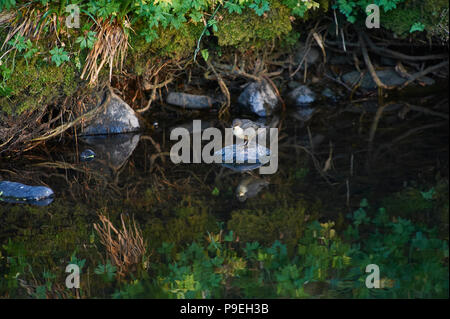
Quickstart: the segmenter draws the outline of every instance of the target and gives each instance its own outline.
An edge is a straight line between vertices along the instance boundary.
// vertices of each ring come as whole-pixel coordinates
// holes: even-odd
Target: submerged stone
[[[86,162],[91,161],[95,158],[95,152],[90,149],[85,149],[80,155],[80,159],[82,162]]]
[[[274,113],[277,108],[279,103],[278,98],[274,90],[270,84],[266,81],[261,81],[261,83],[255,82],[250,83],[239,96],[238,102],[245,110],[255,114],[261,117],[265,117],[270,116]]]
[[[112,94],[111,99],[104,112],[102,112],[93,120],[89,122],[87,127],[83,130],[82,135],[91,135],[110,134],[129,133],[138,131],[140,127],[138,119],[133,109],[119,97],[115,94]]]
[[[251,143],[247,146],[243,144],[235,144],[229,145],[214,153],[215,156],[221,157],[222,161],[221,165],[230,169],[241,172],[253,170],[258,168],[269,162],[270,158],[270,150],[263,146],[259,145],[255,143]]]
[[[43,186],[31,186],[15,182],[7,181],[0,181],[0,201],[3,201],[13,203],[28,203],[43,206],[50,204],[53,200],[54,192],[50,188]]]

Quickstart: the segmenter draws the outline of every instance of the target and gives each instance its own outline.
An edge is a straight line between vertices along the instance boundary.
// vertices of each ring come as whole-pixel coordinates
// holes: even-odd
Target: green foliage
[[[255,2],[250,4],[248,8],[252,8],[258,16],[261,16],[265,13],[263,12],[269,11],[269,5],[268,1],[264,0],[255,0]]]
[[[92,31],[88,31],[88,32],[85,36],[81,36],[77,38],[76,43],[79,43],[80,45],[80,49],[89,48],[90,50],[93,46],[96,40],[96,32]]]
[[[310,10],[314,10],[320,8],[321,6],[320,1],[306,0],[308,1],[288,0],[284,0],[283,3],[285,5],[289,8],[292,9],[292,14],[300,17],[304,17],[306,12]],[[327,4],[329,3],[325,2],[326,6],[329,5]],[[327,8],[323,8],[326,12]]]
[[[223,19],[219,25],[218,30],[213,33],[218,38],[219,46],[233,46],[241,48],[246,48],[250,46],[262,46],[268,41],[279,38],[289,33],[292,28],[290,18],[290,9],[279,2],[275,1],[270,3],[270,10],[260,16],[253,9],[244,9],[240,15],[232,14],[228,12],[223,14]]]
[[[223,223],[218,224],[209,219],[208,205],[190,197],[185,197],[174,207],[165,212],[155,208],[160,219],[153,217],[147,219],[144,237],[153,247],[148,269],[126,279],[117,279],[115,266],[109,261],[100,261],[97,240],[92,238],[92,228],[85,224],[86,218],[92,218],[92,212],[80,206],[70,208],[70,212],[58,200],[49,207],[17,206],[0,211],[0,219],[3,225],[15,225],[3,230],[7,233],[13,229],[18,233],[14,241],[5,241],[0,250],[0,294],[16,297],[28,296],[19,283],[36,283],[32,297],[39,298],[58,295],[57,284],[65,283],[65,265],[72,263],[79,265],[82,270],[82,288],[79,292],[85,297],[146,298],[305,298],[313,297],[368,298],[440,298],[448,296],[448,241],[440,238],[436,230],[429,228],[407,216],[401,217],[396,209],[412,198],[416,204],[427,203],[432,206],[423,206],[413,214],[433,213],[437,204],[448,204],[448,184],[437,184],[433,188],[427,187],[422,191],[408,188],[382,201],[383,206],[376,208],[366,199],[361,200],[360,207],[348,215],[347,226],[338,232],[332,221],[319,222],[314,215],[315,206],[299,201],[291,210],[282,197],[276,198],[279,210],[272,211],[262,208],[275,199],[267,196],[260,206],[259,201],[247,203],[248,210],[234,210],[226,230]],[[380,267],[382,289],[369,289],[365,287],[366,267],[370,263]],[[152,214],[151,207],[155,206],[154,194],[150,191],[145,194],[149,201],[138,209],[148,209],[148,215]],[[58,292],[71,295],[70,289]],[[89,281],[89,290],[85,289]]]
[[[337,0],[333,7],[341,12],[349,22],[363,25],[366,18],[365,8],[370,4],[374,4],[380,6],[380,14],[381,26],[394,32],[399,36],[403,37],[407,36],[411,33],[419,31],[429,31],[431,35],[441,35],[442,31],[446,29],[448,34],[448,16],[443,25],[441,12],[448,12],[448,1],[444,0],[374,0]]]
[[[425,25],[424,24],[420,22],[418,22],[414,23],[411,27],[411,28],[409,32],[412,33],[418,31],[423,31],[425,29]]]
[[[94,273],[101,276],[101,277],[104,281],[104,282],[108,283],[113,281],[116,275],[116,272],[117,268],[111,264],[109,260],[108,260],[106,264],[100,264],[95,268]]]
[[[366,7],[371,4],[374,4],[380,7],[380,10],[387,12],[396,8],[398,4],[404,2],[405,0],[352,0],[337,0],[334,6],[336,8],[343,14],[344,14],[349,22],[356,23],[358,15],[363,23],[365,19],[365,15]],[[363,20],[361,16],[364,18]]]
[[[69,61],[69,57],[66,51],[64,51],[64,48],[62,48],[54,47],[51,51],[50,49],[50,53],[52,56],[51,58],[54,63],[59,67],[63,62],[68,61]]]
[[[53,65],[40,60],[35,57],[28,60],[23,59],[17,60],[14,67],[5,65],[0,68],[2,72],[2,78],[0,83],[3,83],[3,94],[0,94],[0,103],[2,107],[1,111],[11,114],[20,114],[26,111],[35,109],[53,102],[58,98],[64,96],[70,96],[75,93],[78,86],[79,80],[72,64],[60,65],[68,59],[67,53],[55,47],[54,56],[52,56]]]

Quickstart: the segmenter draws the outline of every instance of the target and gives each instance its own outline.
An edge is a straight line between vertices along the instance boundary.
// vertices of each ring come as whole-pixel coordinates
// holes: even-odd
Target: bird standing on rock
[[[259,123],[257,123],[247,119],[234,119],[232,123],[232,126],[233,134],[237,137],[244,140],[244,145],[248,145],[252,139],[254,139],[258,134],[257,130],[260,128],[267,128],[267,126],[265,126]]]

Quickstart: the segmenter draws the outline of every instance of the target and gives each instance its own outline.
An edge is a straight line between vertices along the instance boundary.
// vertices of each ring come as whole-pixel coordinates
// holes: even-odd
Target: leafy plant
[[[96,40],[96,35],[97,33],[93,31],[88,31],[86,35],[85,36],[81,36],[76,39],[76,43],[79,43],[81,49],[87,48],[92,49],[94,44]]]
[[[250,4],[249,3],[249,8],[252,8],[258,16],[262,16],[265,12],[270,10],[269,3],[267,0],[255,0],[255,2]]]
[[[54,47],[51,51],[50,49],[51,59],[58,67],[63,63],[70,60],[67,52],[62,48]]]
[[[112,282],[114,279],[116,275],[116,267],[111,264],[110,261],[107,261],[106,265],[100,264],[95,268],[94,273],[101,276],[104,281],[107,282]]]

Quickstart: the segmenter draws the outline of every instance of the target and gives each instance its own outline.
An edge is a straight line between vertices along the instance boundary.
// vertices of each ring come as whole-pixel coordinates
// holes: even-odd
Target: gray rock
[[[301,68],[304,68],[305,63],[309,64],[308,65],[308,66],[312,65],[318,61],[320,54],[319,50],[314,47],[311,47],[308,52],[305,51],[307,51],[304,43],[299,43],[295,54],[295,61],[300,64],[304,57],[305,57],[305,60]]]
[[[421,82],[428,86],[434,85],[435,84],[435,80],[429,77],[425,76],[421,77],[420,77],[417,81]]]
[[[270,116],[274,113],[277,108],[279,103],[278,98],[274,90],[270,84],[265,81],[261,81],[261,83],[255,82],[250,83],[240,95],[238,99],[238,102],[244,109],[261,117],[266,117]]]
[[[167,97],[166,100],[167,103],[181,107],[191,109],[205,109],[212,108],[214,104],[220,102],[215,99],[208,96],[190,94],[178,92],[170,92]]]
[[[400,77],[397,73],[393,68],[388,69],[376,71],[377,75],[384,84],[390,86],[395,86],[402,85],[407,79]],[[352,86],[357,84],[360,78],[360,73],[357,71],[354,71],[347,73],[342,76],[343,81],[349,85]],[[377,86],[369,72],[366,72],[361,83],[361,87],[368,90],[373,90],[377,89]]]
[[[221,159],[221,165],[227,168],[229,168],[235,171],[242,172],[253,170],[258,168],[269,162],[270,158],[270,150],[263,146],[254,143],[247,147],[242,144],[235,144],[229,145],[217,151],[214,155]]]
[[[354,63],[351,57],[347,56],[339,55],[335,55],[337,56],[332,56],[329,61],[330,64],[333,65],[337,65],[352,64]]]
[[[397,61],[391,58],[382,56],[380,59],[380,63],[383,65],[392,67],[396,66],[397,62]]]
[[[34,204],[40,206],[44,206],[50,204],[53,200],[54,192],[50,188],[43,186],[31,186],[15,182],[7,181],[0,181],[0,201],[3,201],[13,203],[27,203]]]
[[[307,86],[303,85],[302,85],[291,91],[288,95],[288,101],[294,105],[297,106],[304,106],[313,103],[316,99],[315,93],[308,88]]]
[[[95,157],[95,152],[90,149],[85,149],[80,155],[80,161],[85,162],[92,161]]]
[[[88,126],[83,130],[82,135],[116,134],[134,132],[138,131],[140,127],[138,119],[133,109],[118,96],[112,93],[112,95],[109,103],[106,107],[106,111],[97,115],[98,116],[87,124]]]

